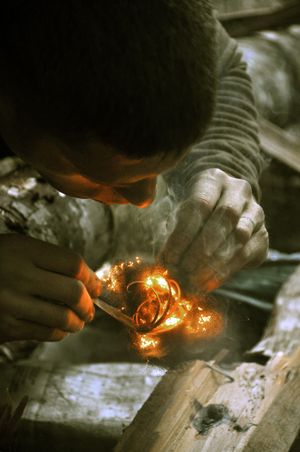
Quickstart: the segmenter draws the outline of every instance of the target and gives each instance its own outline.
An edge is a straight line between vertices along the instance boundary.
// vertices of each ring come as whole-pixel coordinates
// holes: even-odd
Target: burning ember
[[[162,339],[167,333],[172,332],[182,336],[186,339],[205,338],[211,338],[220,334],[223,328],[223,319],[220,313],[208,306],[208,301],[206,297],[184,297],[178,282],[170,278],[166,269],[158,266],[148,266],[142,263],[139,257],[133,261],[122,262],[112,267],[108,273],[101,279],[104,283],[104,297],[110,300],[124,314],[129,317],[134,327],[133,344],[142,355],[157,357],[165,354],[162,344]]]

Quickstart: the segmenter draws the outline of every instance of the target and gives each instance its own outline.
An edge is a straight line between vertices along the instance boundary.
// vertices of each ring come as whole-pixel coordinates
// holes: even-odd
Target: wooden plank
[[[295,170],[300,172],[300,141],[296,139],[287,132],[266,120],[261,117],[259,121],[261,148],[271,157],[277,159],[291,168]]]
[[[243,363],[232,371],[233,382],[210,369],[205,367],[205,363],[200,361],[190,363],[180,369],[171,371],[163,378],[133,422],[126,430],[121,440],[115,449],[115,452],[154,452],[160,451],[169,452],[195,451],[211,452],[238,451],[251,452],[287,452],[295,438],[300,424],[300,349],[290,359],[280,355],[273,358],[266,367],[253,363]]]
[[[218,18],[222,23],[224,27],[231,36],[238,37],[248,36],[252,33],[263,30],[283,27],[294,24],[300,21],[300,4],[298,0],[290,0],[284,2],[284,4],[271,7],[267,7],[231,13],[219,14]]]
[[[137,415],[133,422],[126,430],[121,441],[116,447],[116,451],[126,451],[135,452],[155,450],[167,451],[168,444],[172,444],[176,443],[177,438],[181,438],[186,428],[186,424],[189,420],[193,413],[193,407],[191,403],[197,398],[203,404],[207,403],[210,398],[217,388],[219,376],[212,374],[211,370],[205,367],[205,362],[201,361],[187,363],[174,370],[170,370],[158,385],[142,409]]]

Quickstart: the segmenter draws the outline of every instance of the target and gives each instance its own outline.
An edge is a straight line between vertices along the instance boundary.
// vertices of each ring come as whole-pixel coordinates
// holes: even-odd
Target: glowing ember
[[[182,319],[181,319],[177,317],[172,316],[172,317],[167,318],[164,323],[167,326],[178,326],[181,322],[182,324]]]
[[[149,336],[145,335],[140,335],[139,338],[139,345],[141,349],[146,350],[150,348],[156,347],[158,346],[160,341],[158,340],[160,339]]]
[[[197,297],[186,299],[182,297],[180,286],[175,280],[169,278],[167,270],[157,266],[149,267],[142,264],[140,258],[136,257],[134,261],[122,262],[113,267],[103,280],[107,292],[113,293],[117,297],[122,312],[129,316],[136,326],[136,333],[134,333],[133,342],[136,348],[145,356],[160,356],[162,348],[160,336],[171,331],[175,331],[184,337],[192,339],[199,338],[211,338],[220,334],[224,324],[221,314],[212,309],[207,309],[207,300]]]

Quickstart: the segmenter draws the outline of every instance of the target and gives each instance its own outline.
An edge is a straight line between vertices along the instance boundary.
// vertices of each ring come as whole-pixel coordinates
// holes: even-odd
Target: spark
[[[160,343],[160,342],[159,338],[155,338],[151,336],[145,335],[140,335],[139,338],[139,345],[142,350],[153,349],[157,347]]]

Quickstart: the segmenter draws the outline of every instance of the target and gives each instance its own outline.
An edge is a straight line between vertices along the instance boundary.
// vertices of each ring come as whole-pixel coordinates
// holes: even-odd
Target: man
[[[257,201],[259,194],[257,179],[262,166],[250,83],[234,43],[218,25],[207,0],[50,1],[27,0],[10,2],[1,8],[1,25],[0,124],[1,134],[8,147],[39,171],[54,187],[70,196],[89,198],[108,204],[130,203],[138,207],[147,207],[155,197],[156,179],[162,172],[177,201],[176,225],[160,254],[165,263],[186,273],[194,284],[205,290],[212,290],[240,268],[258,264],[264,259],[268,245],[263,212]],[[60,340],[69,332],[79,331],[94,314],[92,298],[100,293],[101,288],[95,275],[81,258],[70,251],[19,235],[2,235],[0,239],[0,312],[0,341],[21,339]]]

